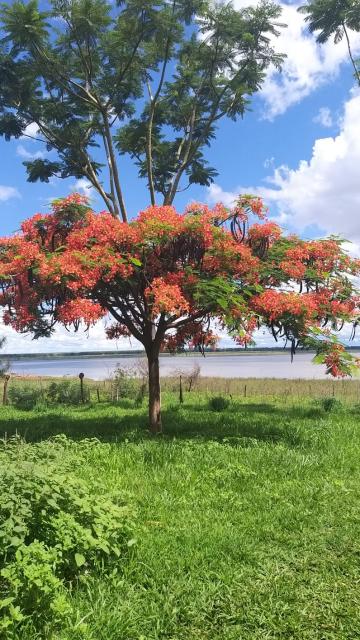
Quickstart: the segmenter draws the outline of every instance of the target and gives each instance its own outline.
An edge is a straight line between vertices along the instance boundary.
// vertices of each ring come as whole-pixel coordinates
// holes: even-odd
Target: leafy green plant
[[[325,412],[334,412],[339,411],[343,409],[343,403],[338,399],[334,397],[327,397],[320,400],[320,404],[321,406]]]
[[[10,401],[17,409],[28,410],[32,409],[44,399],[44,393],[42,389],[28,384],[22,384],[24,385],[11,386],[9,389],[8,394]]]
[[[133,398],[137,400],[139,395],[139,382],[134,376],[130,370],[121,367],[117,367],[114,372],[113,383],[112,395],[115,400],[122,398]],[[145,397],[146,388],[144,388],[143,394]]]
[[[215,396],[210,398],[209,402],[209,406],[211,410],[218,412],[220,412],[224,411],[229,407],[230,403],[229,399],[222,396]]]
[[[57,382],[53,382],[49,385],[46,396],[47,401],[56,404],[76,405],[82,403],[80,384],[78,381],[70,380],[62,380]],[[89,390],[84,384],[84,399],[87,403],[90,398]]]
[[[68,585],[85,579],[91,570],[108,565],[122,557],[127,548],[133,545],[131,511],[119,496],[104,494],[96,484],[79,479],[69,472],[74,452],[69,455],[65,438],[54,444],[26,445],[18,439],[3,443],[0,453],[0,608],[3,614],[0,624],[0,633],[17,627],[30,618],[37,629],[50,622],[54,624],[68,613]],[[65,459],[65,469],[59,470],[61,456]]]
[[[68,601],[66,590],[62,581],[54,572],[58,557],[58,551],[53,548],[47,548],[43,542],[34,541],[27,545],[23,544],[18,545],[14,559],[5,566],[1,571],[2,588],[6,590],[6,596],[0,602],[0,606],[3,611],[3,616],[0,622],[0,632],[9,631],[31,617],[35,627],[42,626],[50,615],[53,623],[60,621],[66,614],[70,613],[71,608]]]

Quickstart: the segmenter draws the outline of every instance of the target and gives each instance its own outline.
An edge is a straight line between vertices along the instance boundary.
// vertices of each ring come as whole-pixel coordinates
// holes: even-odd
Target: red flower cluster
[[[266,217],[267,213],[267,209],[264,204],[261,198],[256,197],[249,195],[243,195],[238,198],[235,206],[234,211],[238,219],[244,222],[248,221],[251,214],[257,217],[263,221]]]
[[[87,299],[78,298],[75,300],[70,300],[61,305],[57,309],[57,319],[66,326],[68,326],[77,322],[82,321],[88,326],[95,324],[106,313],[100,304],[99,304]]]
[[[179,285],[168,282],[166,278],[159,277],[153,280],[151,286],[145,289],[145,295],[152,310],[152,315],[156,316],[163,313],[179,316],[187,313],[190,307],[189,303],[184,296]]]
[[[272,222],[266,222],[262,224],[255,224],[250,227],[248,234],[250,246],[266,240],[267,246],[271,246],[274,242],[280,238],[281,234],[281,229],[276,223]]]
[[[304,295],[292,292],[283,292],[271,289],[255,296],[252,300],[252,308],[263,317],[268,317],[270,323],[278,321],[288,316],[298,317],[302,316],[308,319],[312,318],[316,313],[316,306],[313,298],[309,295]]]

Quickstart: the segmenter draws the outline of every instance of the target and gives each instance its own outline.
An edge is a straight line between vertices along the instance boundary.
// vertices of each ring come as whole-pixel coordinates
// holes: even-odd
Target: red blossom
[[[190,306],[178,284],[172,284],[170,276],[170,282],[165,278],[158,278],[154,279],[150,287],[145,290],[145,295],[152,309],[152,314],[156,316],[162,313],[173,314],[177,316],[183,315],[189,311]]]
[[[105,315],[104,309],[99,304],[87,299],[78,298],[75,300],[70,300],[59,306],[57,310],[57,314],[58,320],[66,326],[83,321],[88,326],[95,324],[99,319]]]
[[[250,227],[248,233],[250,246],[251,245],[259,242],[266,241],[270,247],[274,242],[280,238],[281,234],[281,230],[279,226],[275,223],[271,222],[266,222],[262,224],[254,224]]]

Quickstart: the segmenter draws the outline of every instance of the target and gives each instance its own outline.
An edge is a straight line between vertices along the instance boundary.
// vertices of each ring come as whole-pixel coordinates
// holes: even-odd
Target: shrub
[[[230,403],[229,399],[226,398],[222,396],[215,396],[209,399],[209,406],[211,410],[218,412],[221,412],[225,410],[229,407]]]
[[[88,483],[73,476],[66,467],[72,465],[64,439],[56,444],[26,445],[16,440],[4,444],[0,456],[0,605],[1,612],[0,631],[8,633],[30,618],[36,629],[43,628],[46,623],[54,624],[68,614],[67,587],[76,580],[85,580],[89,571],[100,566],[105,567],[122,556],[133,543],[131,536],[132,525],[130,509],[118,497],[104,494],[96,484]],[[68,462],[63,471],[59,471],[60,455]],[[76,447],[78,454],[82,445]]]
[[[320,399],[320,404],[324,411],[329,412],[334,412],[342,410],[343,406],[343,403],[338,399],[334,397],[328,397]]]
[[[80,380],[79,382],[71,380],[59,380],[61,381],[51,383],[48,388],[46,396],[48,401],[55,404],[77,405],[82,403],[81,391],[80,386]],[[84,399],[87,403],[89,400],[89,390],[84,384]]]
[[[113,383],[113,399],[124,398],[137,398],[139,390],[139,382],[134,376],[131,371],[125,368],[117,367],[114,372]]]
[[[19,385],[15,386],[11,386],[9,389],[8,394],[11,403],[17,408],[23,410],[29,410],[33,409],[36,405],[42,401],[44,397],[44,393],[42,389],[38,387],[30,385]]]

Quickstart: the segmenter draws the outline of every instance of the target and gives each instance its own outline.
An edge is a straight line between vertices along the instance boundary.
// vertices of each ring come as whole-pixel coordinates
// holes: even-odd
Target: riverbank
[[[197,353],[178,355],[162,355],[160,359],[160,368],[162,377],[173,376],[180,370],[188,372],[198,365],[202,377],[233,378],[266,378],[295,379],[300,378],[309,380],[326,378],[325,366],[312,364],[313,353],[307,352],[298,352],[291,363],[290,353],[282,351],[278,353],[270,352],[260,352],[255,354],[250,352],[222,353],[208,354],[204,357]],[[77,376],[82,371],[87,378],[98,380],[104,380],[110,377],[117,366],[133,370],[138,368],[144,358],[132,355],[119,354],[95,358],[91,356],[30,359],[9,359],[11,371],[18,375],[52,376],[56,377],[69,376]]]

